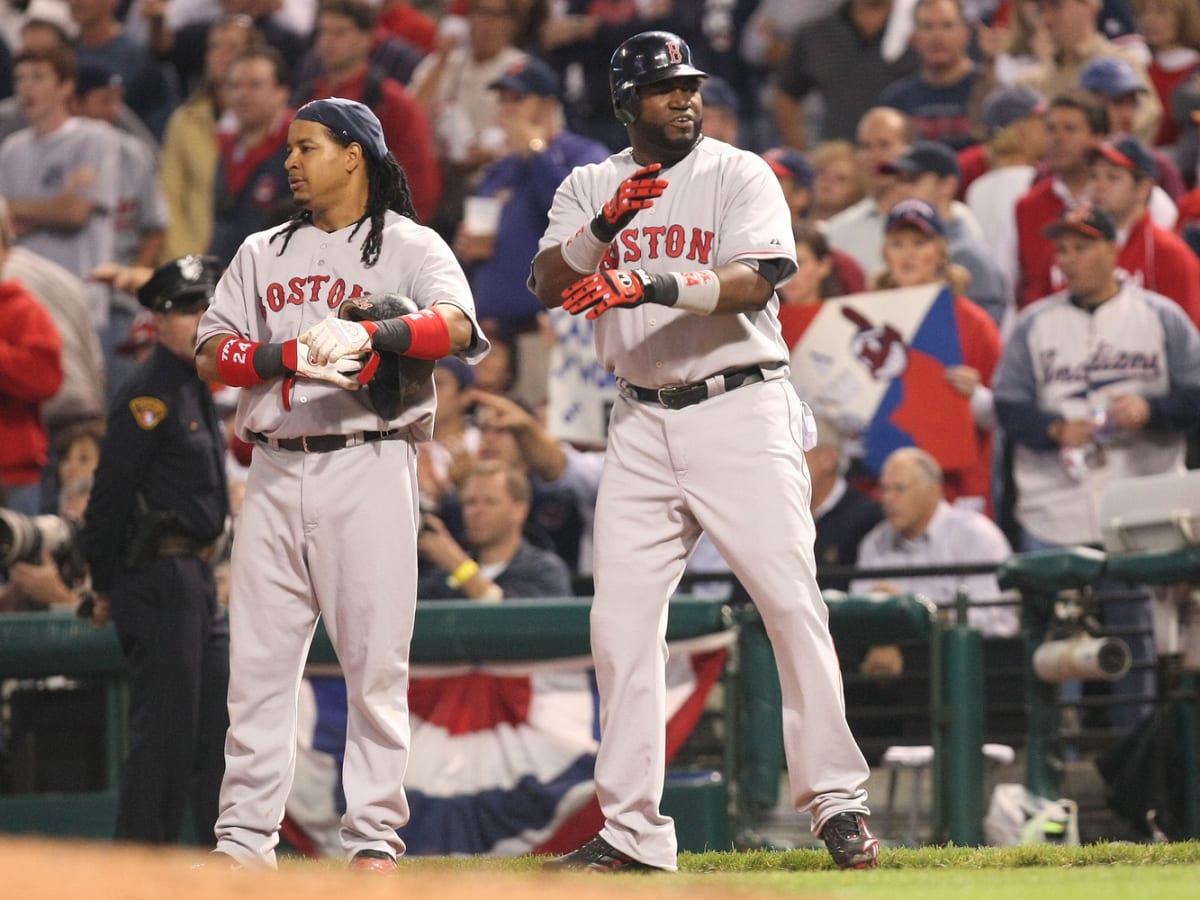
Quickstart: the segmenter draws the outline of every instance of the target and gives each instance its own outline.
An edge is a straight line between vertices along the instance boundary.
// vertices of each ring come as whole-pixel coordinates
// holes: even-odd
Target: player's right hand
[[[661,164],[656,163],[640,169],[621,182],[614,194],[603,206],[592,222],[591,228],[596,237],[606,243],[611,242],[639,211],[653,205],[653,201],[662,195],[668,185],[668,181],[654,177],[661,170]]]
[[[371,348],[371,332],[359,322],[339,318],[334,314],[323,320],[298,337],[299,344],[308,346],[308,356],[313,363],[320,365],[335,362],[348,355],[360,353]]]
[[[357,391],[370,380],[379,364],[379,354],[374,352],[362,352],[341,357],[333,361],[322,364],[316,362],[312,350],[300,343],[297,338],[296,357],[296,375],[310,379],[325,381],[349,391]]]

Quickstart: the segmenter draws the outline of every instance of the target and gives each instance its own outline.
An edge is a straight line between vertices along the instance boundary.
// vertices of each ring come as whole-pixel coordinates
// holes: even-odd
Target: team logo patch
[[[131,399],[129,407],[138,426],[144,430],[149,431],[157,427],[165,418],[167,411],[166,405],[161,399],[151,396],[141,396]]]

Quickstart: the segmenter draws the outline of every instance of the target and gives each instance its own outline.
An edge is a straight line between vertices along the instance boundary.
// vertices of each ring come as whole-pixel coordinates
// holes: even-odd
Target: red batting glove
[[[592,222],[592,230],[598,239],[608,244],[631,221],[638,211],[652,206],[654,200],[662,195],[668,185],[667,181],[654,177],[661,168],[661,164],[656,163],[640,169],[621,182],[613,196],[605,204]]]
[[[647,302],[662,302],[660,282],[665,276],[649,274],[640,269],[626,270],[609,269],[584,277],[563,291],[563,309],[574,315],[586,312],[588,319],[593,320],[609,309],[615,307],[631,308]]]

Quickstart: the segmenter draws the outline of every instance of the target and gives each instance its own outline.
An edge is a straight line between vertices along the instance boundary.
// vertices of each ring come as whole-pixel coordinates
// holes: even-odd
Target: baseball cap
[[[930,237],[944,236],[945,230],[941,217],[933,207],[925,201],[914,198],[903,200],[893,206],[888,215],[885,226],[885,233],[904,227],[913,227]]]
[[[1110,98],[1118,97],[1135,92],[1147,92],[1147,88],[1138,78],[1131,65],[1124,60],[1116,57],[1104,57],[1093,60],[1085,66],[1080,75],[1080,88],[1104,95]]]
[[[532,95],[557,98],[560,94],[560,82],[557,74],[545,63],[533,57],[527,57],[510,66],[503,74],[488,85],[489,89],[509,89],[522,96]]]
[[[729,82],[718,76],[710,75],[703,83],[701,87],[701,95],[704,107],[726,108],[737,114],[740,109],[740,100],[735,90]]]
[[[1091,161],[1102,158],[1114,165],[1128,170],[1136,176],[1154,179],[1157,175],[1157,164],[1153,153],[1141,140],[1131,136],[1122,136],[1103,143],[1089,154]]]
[[[955,153],[946,144],[936,141],[917,141],[901,156],[890,163],[885,163],[878,168],[882,174],[897,174],[908,177],[913,177],[928,173],[934,173],[940,176],[953,176],[961,178],[962,174]]]
[[[812,165],[804,154],[795,148],[780,146],[765,151],[761,154],[777,177],[789,177],[793,178],[797,186],[812,187],[814,179],[814,171]]]
[[[104,87],[120,87],[123,83],[122,76],[108,67],[100,64],[91,63],[79,66],[76,73],[75,82],[75,96],[81,99],[92,90]]]
[[[1082,205],[1066,210],[1059,219],[1045,228],[1042,233],[1047,237],[1053,239],[1067,233],[1074,233],[1090,238],[1112,242],[1116,240],[1116,228],[1111,218],[1104,210],[1089,204]]]
[[[157,313],[180,312],[192,312],[208,306],[224,267],[218,258],[211,256],[188,255],[160,265],[146,283],[139,289],[137,297],[140,304],[147,309]]]
[[[1037,92],[1025,86],[1001,88],[990,93],[986,99],[981,111],[981,120],[990,136],[1022,119],[1042,114],[1047,108],[1044,98]]]
[[[337,97],[331,97],[312,101],[304,105],[296,112],[295,119],[316,122],[354,142],[359,143],[368,157],[377,161],[385,159],[388,150],[379,119],[368,107],[359,102]]]

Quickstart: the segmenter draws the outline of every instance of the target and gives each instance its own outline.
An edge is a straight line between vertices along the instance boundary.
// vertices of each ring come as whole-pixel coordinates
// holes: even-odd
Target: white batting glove
[[[299,337],[300,344],[308,346],[310,356],[314,362],[321,365],[334,362],[348,355],[358,353],[371,348],[371,335],[361,324],[331,316],[311,328]]]
[[[349,391],[358,391],[363,383],[358,377],[367,363],[371,353],[360,353],[343,356],[333,361],[322,364],[315,363],[313,350],[298,346],[296,374],[301,377],[328,382]]]

